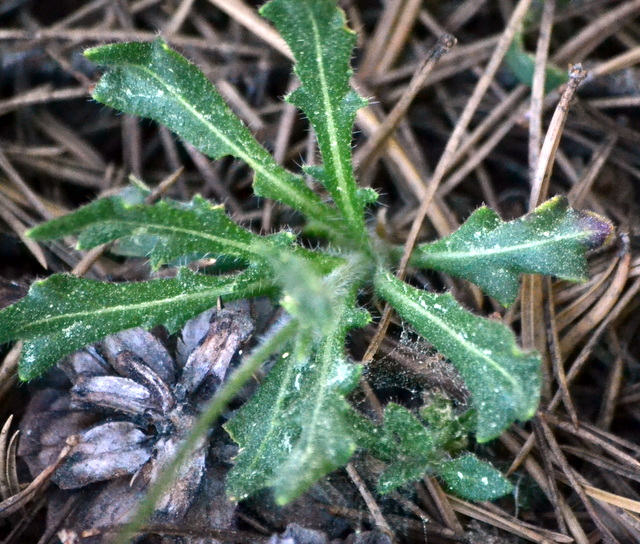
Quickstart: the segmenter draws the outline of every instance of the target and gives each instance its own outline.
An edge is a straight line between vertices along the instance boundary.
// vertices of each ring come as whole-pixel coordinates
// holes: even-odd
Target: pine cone
[[[173,357],[157,337],[141,329],[133,329],[111,336],[68,357],[58,365],[71,383],[62,388],[47,388],[35,394],[22,421],[19,454],[26,462],[34,477],[55,460],[69,435],[78,435],[81,442],[52,478],[58,487],[50,497],[49,524],[58,523],[68,505],[74,505],[60,528],[65,527],[66,535],[103,529],[126,522],[148,487],[173,457],[204,407],[222,382],[253,330],[248,303],[238,303],[220,311],[208,311],[185,324]],[[152,519],[155,523],[224,528],[231,524],[235,507],[225,496],[224,483],[226,468],[235,449],[217,429],[203,438],[175,479],[174,483],[158,502]],[[91,541],[102,542],[103,536],[96,536]]]

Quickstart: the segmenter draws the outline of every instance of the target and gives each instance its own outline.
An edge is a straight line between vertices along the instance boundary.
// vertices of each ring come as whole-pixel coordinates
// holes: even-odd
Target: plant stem
[[[114,544],[127,544],[152,515],[157,501],[172,483],[175,476],[183,463],[189,456],[200,439],[220,416],[230,402],[243,386],[267,359],[273,354],[281,350],[296,332],[298,325],[297,320],[292,320],[259,346],[235,371],[226,383],[211,400],[208,405],[198,419],[173,460],[160,474],[156,481],[151,484],[145,496],[139,504],[134,513],[131,520],[121,531]]]

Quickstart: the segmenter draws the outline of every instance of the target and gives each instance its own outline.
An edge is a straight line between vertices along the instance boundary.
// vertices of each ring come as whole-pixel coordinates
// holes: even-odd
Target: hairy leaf
[[[541,383],[540,358],[537,354],[522,352],[516,344],[514,336],[510,329],[500,323],[476,316],[461,307],[450,294],[436,294],[414,289],[386,272],[376,274],[375,284],[377,293],[393,306],[399,314],[444,355],[452,361],[463,377],[472,395],[473,404],[477,411],[477,423],[476,432],[478,441],[485,442],[496,437],[515,420],[526,420],[533,416],[538,404]]]
[[[344,397],[356,386],[361,367],[345,361],[344,346],[346,331],[351,325],[347,308],[343,305],[332,328],[321,343],[309,344],[306,333],[301,335],[293,352],[281,356],[256,394],[225,427],[240,447],[236,463],[228,478],[228,494],[237,501],[267,487],[273,487],[277,503],[283,504],[296,498],[323,476],[347,463],[356,447],[348,417],[351,410]]]
[[[356,282],[359,262],[356,258],[344,259],[324,254],[325,262],[320,261],[321,254],[286,251],[272,247],[266,247],[261,251],[273,272],[274,281],[280,288],[282,294],[280,305],[309,330],[314,337],[319,338],[329,334],[335,327],[336,320],[341,318],[335,313],[341,310],[343,300],[349,297],[349,291],[353,289],[353,283],[345,278]],[[361,310],[366,323],[371,318],[367,312]]]
[[[392,444],[395,450],[393,456],[389,460],[389,465],[380,477],[377,490],[381,493],[388,493],[405,484],[419,479],[427,472],[432,470],[434,465],[442,454],[442,444],[437,443],[429,431],[410,411],[403,407],[392,403],[385,408],[384,417],[384,433],[387,444]]]
[[[508,305],[514,302],[519,288],[519,274],[534,273],[552,275],[569,281],[586,281],[588,272],[585,252],[601,245],[612,235],[613,227],[609,221],[591,212],[578,211],[569,207],[565,197],[556,197],[546,202],[529,214],[510,222],[503,222],[495,212],[485,206],[476,210],[458,230],[449,236],[431,243],[420,245],[414,251],[411,262],[415,266],[439,270],[468,280],[476,284],[502,304]]]
[[[389,463],[379,479],[377,489],[379,493],[385,494],[411,482],[421,479],[426,474],[435,474],[442,478],[455,495],[472,500],[493,500],[510,492],[513,488],[503,475],[488,463],[480,460],[470,453],[448,460],[448,455],[459,451],[465,444],[459,439],[468,433],[469,412],[458,416],[449,411],[444,418],[441,412],[434,420],[423,423],[410,410],[392,403],[385,408],[383,426],[376,426],[355,412],[352,417],[359,446],[368,450],[370,454]],[[436,410],[442,412],[442,405]]]
[[[102,77],[94,89],[93,96],[97,101],[124,112],[152,119],[163,124],[204,153],[213,158],[230,155],[245,161],[255,172],[254,189],[259,196],[278,200],[305,214],[310,219],[316,220],[331,228],[336,216],[331,209],[323,205],[319,197],[306,186],[303,180],[278,165],[270,154],[256,141],[247,128],[228,107],[222,97],[207,78],[196,66],[168,47],[159,37],[152,43],[127,43],[106,45],[87,50],[84,55],[93,62],[110,67],[109,71]]]
[[[438,474],[445,482],[451,491],[463,498],[474,501],[482,501],[493,500],[509,493],[513,490],[512,486],[502,474],[490,464],[477,458],[474,454],[468,454],[442,463],[438,469]]]
[[[223,207],[214,205],[200,197],[195,197],[189,205],[168,201],[162,201],[154,205],[129,205],[116,196],[95,201],[66,216],[49,221],[30,230],[27,234],[32,238],[41,240],[56,239],[79,233],[78,249],[87,249],[119,239],[124,239],[128,243],[152,248],[149,257],[154,270],[179,257],[195,253],[202,253],[213,257],[224,255],[236,257],[254,262],[264,260],[252,247],[252,243],[267,245],[272,238],[260,237],[237,225],[225,215]]]
[[[386,406],[384,413],[384,423],[380,426],[375,425],[357,412],[352,412],[350,418],[359,447],[367,450],[370,454],[387,463],[387,467],[379,478],[377,492],[384,494],[390,492],[399,487],[422,478],[426,474],[437,474],[449,454],[455,453],[466,445],[466,438],[470,430],[470,410],[458,416],[451,410],[442,411],[442,404],[438,399],[437,416],[431,413],[428,420],[422,421],[408,409],[392,403]]]
[[[324,165],[308,170],[312,175],[324,183],[342,214],[351,228],[352,236],[365,234],[363,211],[367,196],[357,190],[351,163],[351,144],[352,130],[356,111],[367,103],[348,85],[351,74],[350,62],[356,35],[346,27],[344,14],[332,0],[272,0],[261,9],[261,14],[273,21],[293,52],[296,62],[295,71],[303,84],[287,97],[288,101],[301,109],[308,117],[316,133]]]
[[[90,343],[122,330],[139,326],[147,328],[162,324],[173,332],[192,317],[215,305],[218,298],[222,296],[227,300],[249,297],[272,292],[273,288],[264,269],[250,269],[236,276],[205,276],[181,269],[175,278],[116,284],[58,274],[33,284],[27,296],[12,306],[0,311],[0,343],[15,339],[26,339],[19,368],[20,379],[27,380],[37,377],[65,356]]]

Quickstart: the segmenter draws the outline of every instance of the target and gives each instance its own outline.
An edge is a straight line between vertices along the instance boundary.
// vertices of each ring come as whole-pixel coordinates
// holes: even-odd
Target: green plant
[[[65,355],[105,336],[130,327],[164,325],[173,333],[188,319],[213,306],[217,301],[267,295],[280,301],[292,320],[264,344],[219,393],[207,418],[213,419],[258,364],[277,354],[277,360],[256,394],[225,427],[241,448],[228,481],[228,493],[237,500],[270,486],[281,504],[296,498],[321,477],[347,463],[357,448],[363,448],[389,464],[378,485],[385,493],[428,472],[438,474],[455,493],[476,500],[488,500],[509,492],[510,484],[497,470],[469,453],[457,457],[470,430],[481,443],[493,439],[515,421],[531,418],[537,407],[541,380],[539,355],[520,350],[512,332],[501,323],[472,315],[449,294],[437,294],[412,287],[391,274],[402,250],[378,238],[365,222],[365,208],[376,201],[375,191],[357,188],[351,162],[351,139],[355,113],[366,102],[349,86],[350,62],[355,35],[345,27],[344,16],[332,0],[272,0],[260,11],[278,27],[294,54],[300,87],[286,98],[304,112],[316,133],[323,165],[304,168],[306,174],[321,183],[328,196],[322,199],[301,177],[279,166],[231,111],[203,73],[163,42],[114,44],[87,50],[86,57],[110,68],[95,87],[93,98],[118,110],[156,120],[211,157],[233,156],[246,162],[255,172],[255,194],[286,204],[306,218],[308,230],[328,243],[313,249],[303,248],[292,231],[261,237],[235,224],[221,208],[197,196],[189,204],[166,200],[154,205],[144,204],[144,188],[100,200],[28,231],[31,238],[47,241],[77,234],[80,250],[116,241],[122,253],[149,257],[153,269],[205,255],[228,259],[232,273],[205,274],[179,268],[174,278],[122,284],[106,283],[59,274],[35,283],[22,301],[0,312],[0,341],[25,340],[19,374],[24,381],[38,377]],[[443,271],[475,283],[505,306],[514,302],[521,273],[542,273],[573,281],[587,279],[586,251],[603,243],[612,234],[612,224],[597,215],[570,209],[565,199],[557,197],[516,221],[502,222],[495,212],[483,207],[474,212],[460,229],[443,239],[416,247],[411,265]],[[472,395],[472,409],[458,415],[447,402],[438,399],[417,413],[393,404],[386,407],[383,425],[376,425],[354,409],[346,398],[358,383],[362,366],[346,360],[345,343],[349,330],[366,325],[371,318],[364,306],[371,291],[396,309],[400,316],[458,368]]]

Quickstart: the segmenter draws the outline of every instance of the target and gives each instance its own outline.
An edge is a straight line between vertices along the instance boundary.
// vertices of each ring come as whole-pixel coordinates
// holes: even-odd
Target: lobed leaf
[[[427,428],[407,409],[401,406],[391,403],[385,408],[384,415],[383,437],[382,442],[393,448],[393,455],[387,460],[389,464],[379,479],[377,488],[380,493],[388,493],[403,485],[421,478],[427,472],[431,472],[439,459],[444,454],[443,445],[437,442]]]
[[[288,101],[301,109],[309,119],[316,133],[323,162],[322,167],[309,168],[309,173],[323,182],[346,221],[353,236],[365,236],[363,209],[370,195],[358,191],[351,162],[351,148],[352,132],[356,111],[367,103],[350,87],[349,80],[352,73],[350,62],[356,38],[356,34],[346,27],[344,14],[332,0],[273,0],[261,8],[260,13],[274,23],[292,51],[296,61],[295,70],[302,85],[287,97]]]
[[[541,385],[540,358],[537,354],[522,352],[516,344],[514,334],[503,324],[476,316],[466,310],[449,294],[433,294],[413,288],[384,271],[377,274],[375,280],[376,292],[394,307],[400,316],[409,323],[444,355],[452,361],[461,374],[472,395],[472,402],[477,411],[476,435],[479,442],[485,442],[494,438],[516,420],[527,420],[533,416],[537,408]]]
[[[101,77],[92,94],[97,101],[124,112],[154,120],[166,126],[195,147],[214,159],[230,155],[245,161],[255,171],[254,190],[258,196],[279,200],[331,229],[335,227],[335,215],[305,184],[302,178],[294,175],[278,165],[270,154],[256,141],[247,128],[228,107],[217,90],[198,68],[168,46],[160,37],[152,43],[134,42],[102,46],[89,49],[84,54],[92,62],[109,67],[109,71]]]
[[[384,495],[404,485],[420,479],[426,474],[435,474],[445,481],[451,491],[463,498],[476,501],[493,500],[512,491],[511,485],[503,475],[489,464],[468,453],[452,459],[446,458],[464,447],[465,442],[461,439],[468,433],[470,420],[468,412],[458,416],[450,412],[443,417],[442,413],[425,425],[407,408],[391,403],[385,407],[383,426],[376,426],[357,413],[353,413],[352,419],[359,446],[367,449],[369,453],[388,464],[378,481],[377,491]],[[442,405],[436,409],[442,411]]]
[[[361,367],[345,361],[344,346],[347,329],[351,326],[348,309],[343,302],[332,330],[328,331],[323,341],[309,343],[309,337],[305,332],[299,335],[294,353],[286,353],[281,356],[258,391],[252,398],[225,427],[241,448],[227,482],[227,492],[235,500],[240,500],[266,487],[273,487],[276,500],[279,504],[287,503],[300,495],[321,477],[346,464],[355,450],[356,444],[349,421],[350,407],[344,397],[357,385]]]
[[[77,249],[89,249],[121,238],[129,246],[136,245],[151,252],[148,256],[154,270],[179,257],[196,253],[215,257],[223,255],[245,259],[251,262],[260,262],[264,259],[256,251],[258,247],[270,244],[278,238],[258,236],[237,225],[225,215],[223,207],[214,205],[197,195],[190,204],[186,205],[170,201],[161,201],[154,205],[138,204],[128,204],[118,197],[101,199],[87,205],[67,215],[47,222],[28,231],[28,236],[40,240],[58,239],[70,235],[79,234]],[[278,236],[290,242],[292,238],[285,234]]]
[[[586,281],[588,271],[585,252],[601,245],[612,235],[613,227],[610,221],[591,212],[578,211],[569,207],[565,197],[555,197],[521,218],[504,223],[495,212],[485,206],[476,210],[456,232],[442,239],[416,247],[410,262],[415,266],[439,270],[468,280],[478,285],[481,289],[504,305],[509,305],[515,301],[519,288],[519,274],[534,273],[551,275],[570,281]]]
[[[264,269],[252,268],[236,276],[204,276],[181,268],[175,278],[117,284],[58,274],[34,283],[25,297],[17,303],[0,311],[0,344],[15,339],[26,339],[19,367],[19,375],[22,380],[35,379],[65,356],[88,344],[119,331],[135,327],[149,328],[163,324],[173,333],[189,319],[215,305],[219,296],[231,300],[272,293],[273,288]]]

